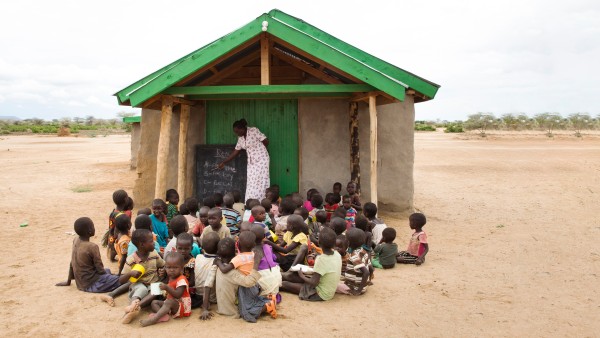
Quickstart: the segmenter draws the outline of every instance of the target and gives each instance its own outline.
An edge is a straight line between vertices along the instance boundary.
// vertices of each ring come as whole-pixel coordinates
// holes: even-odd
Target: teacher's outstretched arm
[[[218,165],[218,169],[223,169],[226,163],[227,163],[234,159],[240,152],[241,151],[236,149],[232,151],[228,158],[227,158],[220,163]]]
[[[262,142],[265,147],[268,146],[269,142],[269,139],[267,138],[265,138]]]

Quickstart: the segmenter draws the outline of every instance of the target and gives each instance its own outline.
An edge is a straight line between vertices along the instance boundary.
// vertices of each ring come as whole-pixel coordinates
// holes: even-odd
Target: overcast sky
[[[600,0],[540,1],[519,0],[497,1],[350,1],[231,1],[114,1],[20,0],[3,3],[0,24],[0,115],[14,115],[22,118],[39,117],[47,119],[91,115],[103,118],[114,118],[118,112],[139,110],[118,106],[114,93],[161,67],[247,23],[265,12],[277,8],[301,19],[363,50],[442,86],[434,100],[416,105],[417,119],[455,120],[480,111],[498,114],[525,112],[530,114],[551,111],[566,115],[576,112],[600,113]]]

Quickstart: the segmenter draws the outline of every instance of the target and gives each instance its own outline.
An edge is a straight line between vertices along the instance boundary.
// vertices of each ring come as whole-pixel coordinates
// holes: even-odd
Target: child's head
[[[334,194],[332,193],[327,193],[325,197],[325,200],[326,204],[331,205],[335,204],[334,203],[333,198]],[[311,202],[312,204],[312,201]]]
[[[303,207],[299,207],[295,209],[294,214],[297,215],[301,216],[303,220],[307,220],[309,215],[309,213],[307,209]]]
[[[251,210],[252,215],[255,221],[258,222],[264,222],[266,218],[266,213],[265,208],[261,205],[255,205]]]
[[[235,242],[233,238],[229,237],[225,237],[219,241],[218,246],[217,253],[221,258],[229,260],[235,256]]]
[[[182,233],[180,233],[176,238],[176,251],[180,253],[184,258],[188,258],[191,257],[191,253],[194,239],[192,235],[186,232]]]
[[[114,204],[117,206],[124,208],[127,202],[128,195],[126,191],[120,189],[113,192],[113,196],[112,196]]]
[[[167,275],[172,281],[182,275],[185,262],[185,260],[182,254],[178,252],[168,252],[165,257],[165,270]]]
[[[277,189],[275,186],[273,186],[268,189],[266,196],[266,197],[271,200],[273,204],[277,204],[278,201],[280,196],[279,195],[279,189],[277,185]]]
[[[216,207],[221,207],[223,204],[223,194],[219,193],[214,193],[213,195],[213,199]]]
[[[216,230],[220,229],[221,225],[222,217],[222,212],[220,208],[215,207],[215,208],[210,209],[208,213],[208,223],[211,227],[212,229],[216,231]]]
[[[154,199],[152,203],[152,211],[155,216],[156,217],[160,219],[163,216],[166,211],[167,207],[165,202],[161,199]]]
[[[198,204],[198,200],[195,198],[187,198],[185,204],[189,212],[189,214],[195,217],[199,209]]]
[[[125,214],[121,214],[116,217],[115,222],[115,227],[119,234],[125,235],[129,234],[131,227],[131,220],[129,216]]]
[[[266,213],[269,213],[272,207],[272,200],[268,198],[266,198],[261,201],[261,205],[265,210]]]
[[[212,196],[208,196],[208,197],[203,198],[203,206],[207,206],[209,208],[214,208],[215,206],[215,202]]]
[[[367,231],[368,229],[368,219],[363,215],[357,215],[355,219],[355,227],[364,231]]]
[[[345,235],[339,235],[336,237],[336,241],[335,250],[342,256],[344,256],[347,252],[348,247],[348,243],[347,239]]]
[[[356,191],[357,186],[356,183],[351,181],[352,182],[348,182],[346,189],[349,195],[353,195]]]
[[[335,245],[336,241],[336,233],[332,230],[328,228],[324,228],[320,231],[319,236],[319,246],[325,251],[327,251],[333,249]]]
[[[134,203],[132,198],[128,196],[127,199],[126,203],[124,207],[124,210],[133,210],[134,206]]]
[[[173,205],[176,205],[176,207],[179,203],[179,196],[178,192],[174,189],[168,189],[166,192],[166,201]]]
[[[325,224],[327,221],[327,212],[323,210],[319,210],[321,211],[317,211],[315,215],[316,219],[316,221],[322,224]]]
[[[257,199],[249,199],[246,201],[245,208],[247,210],[252,210],[253,207],[259,205],[260,205],[260,201]]]
[[[135,222],[135,229],[143,229],[147,230],[152,231],[152,222],[149,216],[145,214],[141,214],[136,217],[134,224]]]
[[[313,208],[323,208],[323,198],[320,194],[316,193],[313,193],[311,197],[311,204]]]
[[[273,192],[271,188],[270,187],[265,190],[265,197],[270,200],[274,199],[273,198]]]
[[[424,214],[420,213],[414,213],[409,216],[409,220],[410,228],[413,229],[421,229],[426,223],[426,218]]]
[[[338,204],[339,205],[341,201],[341,195],[338,193],[334,193],[333,196],[333,200],[334,204]]]
[[[345,219],[347,212],[347,210],[343,207],[338,207],[334,212],[332,215],[332,217],[339,217]]]
[[[204,206],[200,208],[199,213],[199,218],[201,222],[203,225],[207,225],[208,223],[208,216],[210,209],[208,206]]]
[[[291,197],[286,197],[281,201],[279,209],[281,215],[283,216],[285,215],[289,215],[293,214],[295,209],[296,209],[296,205]]]
[[[349,248],[353,250],[358,248],[365,244],[366,236],[365,232],[363,230],[356,228],[350,228],[346,233],[346,238],[347,236]]]
[[[369,219],[372,219],[376,217],[377,213],[378,210],[376,205],[375,204],[371,202],[366,202],[363,208],[363,212],[365,216]]]
[[[317,189],[313,188],[310,188],[307,192],[307,196],[306,200],[308,201],[312,201],[311,200],[312,195],[316,192],[318,192]]]
[[[150,216],[152,214],[152,210],[149,208],[141,208],[143,209],[139,209],[137,213],[137,216],[141,215],[145,215]]]
[[[225,207],[229,208],[233,208],[234,200],[233,194],[229,193],[223,196],[223,203]]]
[[[336,194],[340,194],[342,188],[342,184],[339,182],[335,182],[333,185],[333,193]]]
[[[136,246],[139,252],[144,253],[148,253],[154,250],[154,242],[152,232],[148,230],[144,229],[136,229],[132,234],[131,242]]]
[[[347,210],[351,207],[351,197],[347,194],[345,195],[344,195],[342,199],[342,203],[343,207]]]
[[[250,231],[253,224],[253,223],[247,221],[243,221],[240,225],[240,229],[239,227],[240,232],[249,231]],[[258,226],[260,226],[259,224]]]
[[[244,231],[239,234],[239,241],[240,251],[243,252],[250,252],[255,245],[256,239],[256,235],[251,231]]]
[[[234,203],[240,203],[242,199],[241,198],[241,192],[238,190],[234,190],[231,192],[234,198]]]
[[[336,235],[340,235],[344,233],[345,230],[346,232],[346,221],[343,219],[339,217],[332,217],[330,221],[330,227],[334,230]]]
[[[215,255],[213,254],[217,254],[217,250],[220,238],[218,234],[215,232],[209,232],[204,235],[202,239],[202,249],[205,253]]]
[[[190,213],[186,203],[184,201],[179,207],[179,214],[185,216],[185,215],[189,215]]]
[[[174,236],[177,236],[182,233],[186,233],[189,229],[189,226],[185,217],[181,215],[175,215],[171,220],[169,224]]]
[[[305,224],[303,219],[301,216],[294,214],[296,215],[293,215],[289,216],[287,223],[288,227],[288,231],[292,231],[292,233],[297,234],[299,234],[303,229]]]
[[[251,227],[251,230],[254,234],[256,239],[255,244],[258,245],[262,242],[265,237],[265,233],[264,229],[261,225],[257,224],[253,224]]]
[[[384,229],[382,233],[382,238],[381,242],[384,242],[390,244],[395,240],[396,236],[396,231],[394,228],[388,227]]]
[[[82,217],[77,219],[74,223],[74,231],[81,237],[86,238],[93,237],[95,234],[95,228],[92,220],[88,217]]]
[[[301,196],[299,195],[292,195],[292,197],[291,197],[294,203],[296,209],[297,208],[302,207],[304,202]]]

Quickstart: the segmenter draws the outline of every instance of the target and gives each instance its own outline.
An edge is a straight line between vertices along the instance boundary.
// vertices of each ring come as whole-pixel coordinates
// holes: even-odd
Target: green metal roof
[[[371,55],[336,38],[301,20],[276,9],[262,15],[240,28],[220,38],[145,77],[116,93],[119,104],[138,106],[152,97],[165,91],[187,77],[225,55],[244,43],[262,33],[262,21],[268,21],[267,33],[272,35],[309,54],[330,64],[375,88],[386,93],[391,96],[400,100],[404,99],[406,89],[410,88],[422,94],[428,99],[434,98],[440,86],[397,67]]]

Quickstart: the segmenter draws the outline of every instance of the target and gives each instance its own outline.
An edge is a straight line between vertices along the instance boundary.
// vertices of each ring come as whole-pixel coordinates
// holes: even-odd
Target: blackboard
[[[246,185],[247,171],[247,158],[246,151],[242,150],[238,156],[233,160],[227,163],[223,169],[215,169],[219,163],[226,159],[234,149],[235,145],[229,144],[224,145],[196,145],[196,195],[199,201],[208,196],[212,196],[215,193],[228,193],[234,190],[239,190],[242,195],[242,201],[244,201]]]

